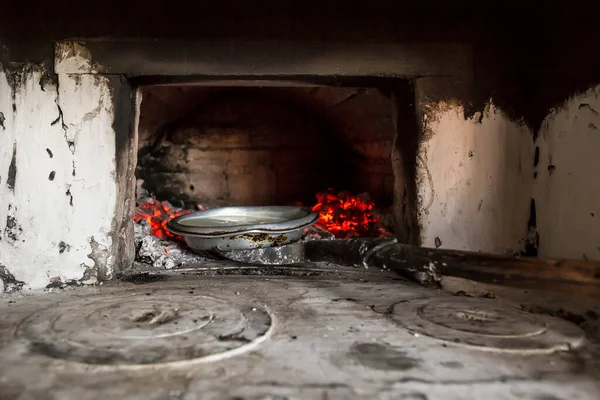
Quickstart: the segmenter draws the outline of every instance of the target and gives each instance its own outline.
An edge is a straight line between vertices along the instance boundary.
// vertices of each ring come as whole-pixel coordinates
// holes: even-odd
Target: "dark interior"
[[[394,129],[391,93],[375,88],[316,86],[291,86],[285,82],[271,83],[248,81],[242,86],[159,85],[143,87],[139,126],[139,147],[136,177],[143,180],[143,188],[159,199],[184,208],[193,209],[199,206],[238,205],[315,204],[315,194],[329,190],[367,193],[380,208],[390,207],[393,199],[393,179],[391,153]]]

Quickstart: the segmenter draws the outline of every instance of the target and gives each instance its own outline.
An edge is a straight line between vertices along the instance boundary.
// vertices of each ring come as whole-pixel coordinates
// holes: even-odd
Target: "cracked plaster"
[[[7,72],[0,72],[0,111],[4,116],[3,124],[5,128],[0,136],[0,261],[17,281],[25,282],[24,287],[41,288],[58,279],[63,282],[74,280],[97,281],[90,276],[108,278],[112,276],[112,258],[106,249],[112,248],[111,232],[116,203],[115,138],[112,128],[114,113],[108,81],[103,77],[92,75],[75,76],[58,74],[57,83],[41,83],[46,75],[42,66],[16,66],[18,76],[10,86]],[[17,168],[11,187],[6,184],[11,165]],[[7,229],[7,225],[18,226],[19,230]],[[53,180],[47,179],[52,171]]]

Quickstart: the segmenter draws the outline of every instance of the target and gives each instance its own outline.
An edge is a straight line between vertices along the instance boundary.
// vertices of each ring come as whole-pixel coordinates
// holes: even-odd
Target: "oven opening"
[[[136,244],[142,251],[137,260],[148,260],[146,248],[151,241],[156,248],[165,248],[187,253],[181,237],[167,229],[167,222],[175,217],[197,211],[236,206],[297,206],[317,214],[318,219],[311,234],[339,239],[362,237],[390,237],[394,235],[394,175],[391,160],[395,131],[393,95],[387,87],[291,85],[280,82],[239,82],[234,85],[147,85],[140,88],[142,101],[139,109],[136,205]],[[176,260],[167,266],[178,265]]]
[[[354,194],[367,193],[377,206],[383,208],[391,206],[393,195],[393,176],[390,158],[394,131],[390,96],[375,88],[307,87],[254,87],[150,86],[143,88],[139,130],[137,178],[143,180],[143,188],[157,197],[179,207],[188,208],[236,205],[310,204],[315,202],[317,193],[328,191],[348,191]]]

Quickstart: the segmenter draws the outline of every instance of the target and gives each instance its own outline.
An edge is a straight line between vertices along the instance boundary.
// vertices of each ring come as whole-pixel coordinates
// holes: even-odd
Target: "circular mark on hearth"
[[[255,305],[241,305],[207,296],[192,296],[180,294],[176,291],[158,291],[151,297],[144,296],[137,298],[130,292],[77,299],[34,313],[23,321],[17,329],[16,335],[27,340],[32,350],[50,357],[97,365],[144,365],[199,360],[208,361],[244,352],[266,338],[272,323],[272,318],[267,311]]]
[[[393,321],[414,333],[452,343],[488,350],[534,353],[545,353],[562,350],[568,350],[581,345],[584,339],[584,334],[578,327],[566,321],[557,318],[528,313],[505,305],[495,300],[472,298],[444,298],[421,298],[395,304],[391,316]]]

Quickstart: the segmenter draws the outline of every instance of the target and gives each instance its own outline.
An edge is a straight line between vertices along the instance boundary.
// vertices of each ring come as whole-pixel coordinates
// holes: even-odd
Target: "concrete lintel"
[[[470,46],[457,44],[399,44],[300,42],[221,42],[189,41],[121,40],[83,40],[58,42],[56,46],[55,73],[79,74],[98,73],[134,76],[188,76],[192,75],[215,76],[290,76],[391,77],[409,78],[423,76],[473,76],[473,54]]]

